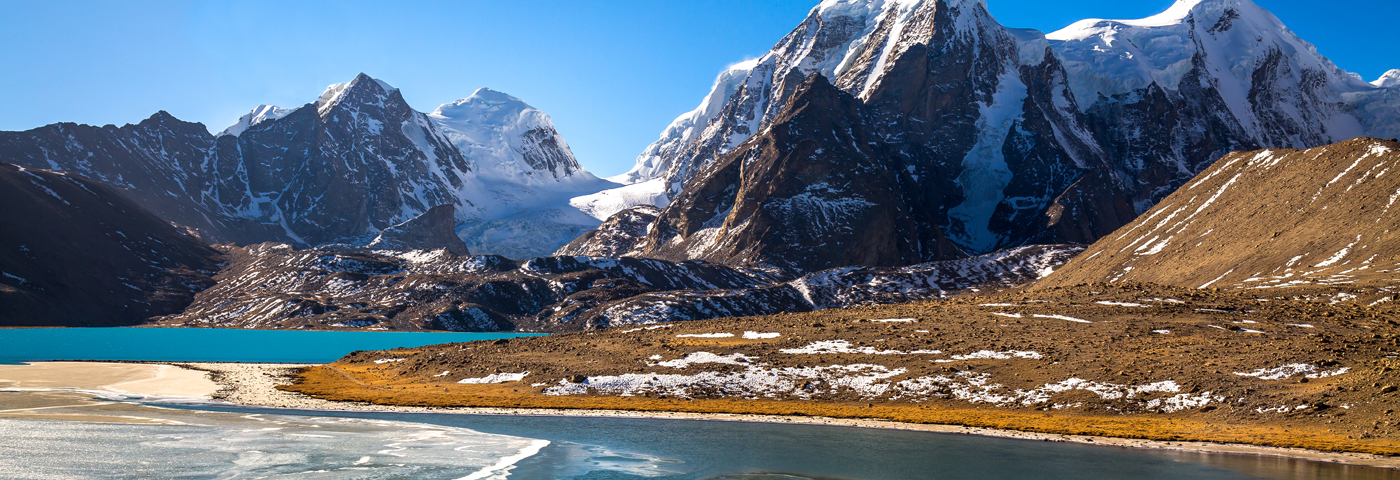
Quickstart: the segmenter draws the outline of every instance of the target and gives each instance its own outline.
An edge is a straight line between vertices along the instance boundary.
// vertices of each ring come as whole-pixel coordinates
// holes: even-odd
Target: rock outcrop
[[[454,232],[455,218],[453,205],[439,205],[408,221],[383,230],[367,247],[374,249],[415,250],[433,250],[441,248],[458,255],[470,255],[467,246]]]

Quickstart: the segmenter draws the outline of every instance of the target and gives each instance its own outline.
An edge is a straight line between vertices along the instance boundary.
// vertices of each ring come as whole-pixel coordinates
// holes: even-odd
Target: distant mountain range
[[[1052,34],[1000,26],[980,0],[828,0],[815,7],[806,19],[765,55],[723,72],[699,108],[680,117],[643,153],[626,181],[663,183],[674,200],[644,230],[645,237],[622,242],[619,234],[591,235],[612,245],[631,244],[627,255],[672,259],[700,259],[796,273],[846,265],[896,266],[973,255],[1031,243],[1089,243],[1131,221],[1229,152],[1265,148],[1310,148],[1361,136],[1400,137],[1400,70],[1370,83],[1337,67],[1268,12],[1248,0],[1180,0],[1164,13],[1140,20],[1084,20]],[[572,251],[604,250],[576,242]]]
[[[95,127],[64,122],[23,132],[0,132],[0,160],[27,166],[72,172],[111,185],[166,220],[192,228],[209,242],[255,243],[274,240],[308,247],[332,243],[365,244],[385,230],[445,204],[454,208],[455,228],[473,251],[525,257],[547,254],[613,214],[610,190],[622,186],[595,177],[580,166],[546,114],[509,95],[486,89],[425,114],[409,107],[398,90],[363,73],[350,82],[330,86],[316,101],[291,110],[263,104],[217,135],[210,134],[203,125],[181,121],[162,111],[136,125]],[[621,196],[636,196],[630,188]]]

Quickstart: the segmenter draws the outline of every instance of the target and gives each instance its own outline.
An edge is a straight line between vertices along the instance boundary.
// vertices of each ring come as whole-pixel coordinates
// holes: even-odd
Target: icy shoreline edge
[[[292,382],[292,374],[307,364],[189,363],[163,363],[206,372],[221,388],[213,397],[218,400],[242,406],[299,410],[353,412],[452,413],[463,414],[639,418],[801,424],[872,428],[970,435],[1038,441],[1068,442],[1095,445],[1191,453],[1271,456],[1323,463],[1343,464],[1400,470],[1400,457],[1344,452],[1334,452],[1292,448],[1190,441],[1165,441],[1099,436],[1057,434],[950,425],[903,423],[888,420],[720,413],[654,412],[611,410],[474,407],[423,407],[378,405],[359,402],[342,402],[326,400],[276,389]]]

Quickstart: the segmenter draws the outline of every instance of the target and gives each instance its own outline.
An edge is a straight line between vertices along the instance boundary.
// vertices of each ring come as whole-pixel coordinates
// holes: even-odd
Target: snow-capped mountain
[[[1393,69],[1388,71],[1379,78],[1371,83],[1374,86],[1382,88],[1400,88],[1400,69]]]
[[[1228,152],[1268,147],[1312,147],[1363,135],[1393,137],[1400,128],[1400,89],[1368,83],[1338,68],[1269,13],[1248,0],[1180,0],[1163,14],[1140,20],[1085,20],[1053,34],[1000,26],[981,0],[826,0],[765,56],[722,74],[701,108],[682,116],[642,155],[627,181],[662,180],[674,199],[630,254],[677,259],[693,258],[798,271],[854,264],[897,265],[976,254],[1029,243],[1088,243],[1127,223]],[[832,108],[826,119],[795,104],[842,106],[849,95],[854,106]],[[804,89],[810,76],[819,74],[841,94],[833,96],[822,88]],[[875,258],[863,253],[876,244],[886,242],[900,253]],[[884,218],[914,218],[910,224],[870,222]],[[839,242],[816,231],[852,237]]]
[[[729,100],[745,83],[758,63],[758,59],[732,65],[716,79],[711,91],[696,109],[677,118],[662,132],[660,139],[650,145],[638,157],[635,166],[629,171],[610,180],[631,184],[667,177],[675,158],[683,154],[685,149],[706,133],[706,129],[714,119],[722,115]],[[681,186],[673,183],[671,193],[679,192]]]
[[[442,105],[428,115],[472,164],[473,173],[459,195],[471,205],[458,216],[462,221],[458,232],[473,252],[519,258],[545,256],[592,228],[617,211],[640,203],[655,203],[648,196],[631,193],[640,186],[626,186],[598,178],[581,166],[547,114],[512,96],[483,87],[469,97]]]
[[[554,127],[548,115],[509,95],[482,87],[469,97],[441,105],[429,115],[467,158],[480,167],[481,174],[509,178],[518,178],[519,183],[536,183],[546,177],[556,181],[576,174],[585,178],[589,176],[578,163],[567,144]]]
[[[202,125],[178,120],[163,111],[137,125],[97,127],[60,123],[24,132],[0,132],[0,158],[24,165],[69,171],[110,184],[165,219],[198,230],[208,241],[244,243],[278,241],[307,246],[332,243],[365,244],[394,226],[396,239],[438,239],[406,248],[442,247],[440,214],[413,221],[438,206],[452,206],[453,225],[473,252],[503,254],[519,258],[547,255],[617,211],[641,203],[657,203],[655,195],[627,186],[599,179],[581,167],[547,115],[510,96],[487,89],[426,114],[409,107],[396,87],[362,74],[349,82],[329,86],[314,102],[292,109],[261,105],[215,136]],[[432,225],[431,231],[401,231]]]
[[[204,194],[232,216],[252,219],[261,224],[280,225],[289,239],[311,245],[374,236],[384,229],[407,221],[439,205],[470,207],[459,194],[472,170],[460,153],[427,116],[409,107],[398,90],[363,73],[350,82],[330,86],[316,101],[275,120],[258,122],[236,136],[221,136],[201,167],[211,178]]]

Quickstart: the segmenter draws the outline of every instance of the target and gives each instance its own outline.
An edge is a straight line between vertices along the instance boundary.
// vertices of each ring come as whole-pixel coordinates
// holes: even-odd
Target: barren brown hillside
[[[1264,295],[1332,294],[1335,299],[1371,302],[1390,297],[1400,257],[1400,144],[1392,140],[1361,138],[1308,150],[1285,149],[1235,153],[1227,156],[1133,222],[1097,242],[1063,268],[1036,284],[1040,288],[1100,282],[1148,282],[1196,288],[1288,290]]]

